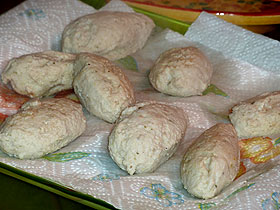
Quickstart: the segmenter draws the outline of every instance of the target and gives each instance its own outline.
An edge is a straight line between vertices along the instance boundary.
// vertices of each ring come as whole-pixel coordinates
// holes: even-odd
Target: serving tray
[[[133,84],[139,101],[148,101],[153,100],[182,107],[190,119],[189,128],[182,144],[170,160],[160,166],[154,173],[140,174],[129,176],[117,166],[109,156],[107,148],[107,139],[112,125],[89,115],[87,129],[81,137],[67,146],[56,152],[35,160],[21,160],[9,157],[0,151],[1,173],[7,177],[15,178],[38,188],[79,204],[98,209],[112,209],[108,202],[118,208],[129,209],[160,209],[166,207],[174,209],[208,209],[212,207],[230,209],[268,209],[279,204],[279,166],[280,143],[279,138],[255,138],[243,140],[242,157],[238,178],[220,194],[211,200],[203,200],[192,197],[183,187],[179,175],[180,162],[185,149],[193,139],[205,129],[218,122],[229,122],[227,117],[228,107],[241,100],[255,95],[263,91],[273,91],[279,88],[280,69],[279,60],[279,54],[280,46],[278,42],[228,23],[208,13],[204,13],[189,27],[186,23],[172,19],[139,9],[134,9],[152,17],[157,24],[163,28],[167,27],[183,34],[187,30],[186,37],[171,30],[161,30],[157,28],[145,47],[138,52],[119,61]],[[48,49],[59,50],[60,37],[65,25],[73,19],[89,13],[94,12],[93,8],[74,0],[35,0],[30,0],[1,18],[1,33],[5,39],[0,46],[0,63],[2,67],[9,59],[20,55]],[[151,88],[146,77],[149,65],[153,63],[158,54],[170,47],[181,46],[188,44],[195,45],[208,55],[215,69],[212,82],[202,96],[198,96],[184,98],[172,97],[157,92]],[[122,2],[116,1],[106,4],[106,9],[121,9],[133,11]],[[0,88],[0,96],[4,99],[11,99],[13,94],[3,93]],[[5,187],[10,196],[13,188]],[[104,2],[97,1],[100,8]],[[255,144],[257,152],[251,149]],[[72,97],[64,92],[64,97]],[[94,6],[96,1],[91,2]]]

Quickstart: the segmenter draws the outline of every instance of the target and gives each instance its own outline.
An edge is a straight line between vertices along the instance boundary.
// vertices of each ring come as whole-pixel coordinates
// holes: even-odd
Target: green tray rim
[[[77,202],[95,209],[102,210],[109,210],[116,209],[114,206],[102,200],[93,197],[93,196],[79,192],[75,190],[58,183],[52,180],[49,180],[46,178],[41,177],[30,173],[16,168],[1,162],[0,163],[0,173],[2,173],[9,176],[30,184],[56,194],[66,198]]]

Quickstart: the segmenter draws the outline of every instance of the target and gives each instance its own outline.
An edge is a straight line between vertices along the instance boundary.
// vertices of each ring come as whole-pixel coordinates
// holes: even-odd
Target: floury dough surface
[[[11,59],[6,67],[2,73],[2,79],[5,84],[11,84],[12,87],[17,93],[28,96],[32,98],[36,97],[47,96],[53,94],[62,90],[71,89],[73,80],[73,63],[76,57],[75,55],[71,54],[54,51],[44,51],[42,52],[34,53],[21,56],[20,57]]]
[[[96,55],[88,53],[82,53],[78,55],[74,65],[75,70],[74,75],[75,75],[73,84],[74,90],[76,94],[79,98],[81,102],[90,113],[108,122],[113,123],[117,120],[122,110],[129,106],[134,104],[135,100],[134,91],[132,85],[126,76],[121,69],[109,60],[103,57]]]
[[[221,190],[232,182],[236,176],[239,170],[240,160],[240,153],[238,143],[238,138],[235,129],[231,124],[219,123],[210,128],[200,135],[187,150],[183,158],[181,165],[181,178],[185,189],[190,193],[198,198],[209,199],[221,192]]]
[[[120,168],[126,171],[131,175],[135,174],[152,172],[171,157],[177,149],[178,145],[183,137],[187,126],[187,121],[182,110],[173,106],[154,103],[140,103],[128,108],[123,111],[119,121],[113,129],[109,137],[109,151],[112,158]]]
[[[153,87],[160,92],[170,95],[183,97],[195,95],[202,95],[202,92],[209,86],[213,71],[212,66],[210,62],[206,56],[197,48],[193,47],[186,47],[182,48],[173,48],[168,50],[164,52],[159,56],[151,70],[149,75],[149,79]]]
[[[235,127],[237,133],[240,138],[245,138],[261,136],[268,136],[278,134],[280,130],[280,91],[276,91],[274,92],[268,92],[249,99],[238,104],[232,108],[232,112],[229,116],[231,121]]]
[[[32,159],[39,158],[49,153],[56,151],[74,140],[84,132],[86,128],[86,120],[83,113],[81,105],[69,99],[46,98],[42,100],[34,99],[24,104],[19,112],[7,118],[1,127],[0,134],[0,148],[6,153],[12,156],[22,159]]]
[[[151,19],[143,14],[126,12],[100,11],[93,14],[87,15],[79,18],[67,25],[63,33],[62,42],[62,51],[70,53],[75,53],[86,52],[98,54],[111,60],[117,60],[133,53],[142,48],[145,44],[155,25]]]

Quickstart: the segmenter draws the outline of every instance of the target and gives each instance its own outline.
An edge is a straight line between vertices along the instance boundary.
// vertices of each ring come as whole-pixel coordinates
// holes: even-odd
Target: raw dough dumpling
[[[45,51],[21,56],[20,57],[11,59],[5,69],[2,73],[2,79],[5,85],[6,84],[10,83],[12,87],[17,93],[31,97],[31,98],[36,97],[47,96],[63,90],[71,89],[73,80],[73,63],[76,57],[75,55],[71,54],[54,51]]]
[[[24,104],[20,110],[15,114],[7,118],[2,125],[0,131],[0,146],[1,150],[9,155],[22,159],[32,159],[39,158],[49,153],[56,151],[69,143],[75,139],[83,133],[86,127],[86,120],[83,113],[81,105],[69,99],[62,98],[58,99],[54,98],[47,98],[42,100],[34,99]]]
[[[109,137],[109,151],[112,158],[120,168],[127,171],[131,176],[135,173],[143,173],[152,172],[173,155],[184,136],[187,125],[187,121],[183,111],[179,108],[167,105],[155,103],[140,103],[126,109],[122,113],[119,120],[113,129]]]
[[[88,111],[92,114],[110,123],[114,123],[119,116],[122,110],[129,106],[134,104],[135,100],[133,88],[130,82],[126,76],[121,69],[109,60],[103,57],[96,55],[88,53],[82,53],[77,56],[74,66],[75,75],[73,84],[74,90],[76,94],[79,98],[81,102]]]
[[[62,40],[62,49],[64,52],[73,53],[87,52],[97,54],[112,60],[117,60],[133,53],[142,48],[145,44],[155,25],[150,18],[140,13],[108,11],[100,11],[95,13],[81,17],[67,25],[63,33]]]
[[[187,150],[183,158],[181,165],[181,178],[185,189],[193,195],[200,198],[207,199],[214,197],[224,188],[232,182],[236,176],[239,170],[240,160],[240,154],[237,135],[234,127],[230,124],[219,123],[202,133]]]
[[[195,95],[202,95],[202,92],[209,86],[213,71],[212,66],[207,57],[198,49],[194,47],[185,47],[183,48],[173,48],[166,51],[162,53],[156,61],[150,72],[149,77],[150,82],[154,88],[160,92],[170,95],[183,97]]]
[[[260,95],[238,104],[232,108],[232,112],[229,116],[232,123],[234,125],[238,135],[241,138],[247,138],[261,136],[268,136],[280,133],[280,91],[276,91],[274,92],[264,93]]]

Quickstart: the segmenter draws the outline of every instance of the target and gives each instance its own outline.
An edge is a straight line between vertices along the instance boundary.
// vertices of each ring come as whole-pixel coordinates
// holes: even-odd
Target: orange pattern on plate
[[[0,85],[0,108],[8,110],[18,110],[22,105],[23,104],[30,99],[30,98],[18,94],[12,90],[8,89],[7,87],[3,86]]]
[[[163,7],[178,9],[194,10],[217,11],[235,13],[258,13],[262,12],[271,13],[279,13],[278,9],[280,8],[280,4],[278,2],[274,1],[251,0],[190,0],[186,1],[178,0],[126,0],[124,1],[139,3],[156,6]]]
[[[186,1],[178,0],[148,0],[150,1],[142,0],[122,0],[130,6],[168,17],[191,24],[190,23],[194,22],[201,12],[205,11],[214,15],[224,20],[243,27],[254,32],[259,33],[265,33],[276,29],[278,24],[280,24],[280,2],[271,0],[270,1],[256,0],[190,0]]]
[[[68,89],[70,90],[65,90],[57,93],[57,94],[54,95],[54,98],[67,98],[73,100],[75,102],[80,103],[79,99],[78,99],[73,90],[74,89]]]
[[[243,162],[241,160],[239,170],[236,177],[234,178],[236,179],[243,175],[244,174],[245,174],[247,169],[246,168]]]
[[[16,112],[23,104],[29,100],[31,98],[18,94],[12,90],[2,85],[0,85],[0,124],[10,115]],[[53,96],[56,98],[67,98],[72,100],[80,104],[79,100],[72,90],[65,90],[67,91],[62,91]]]

